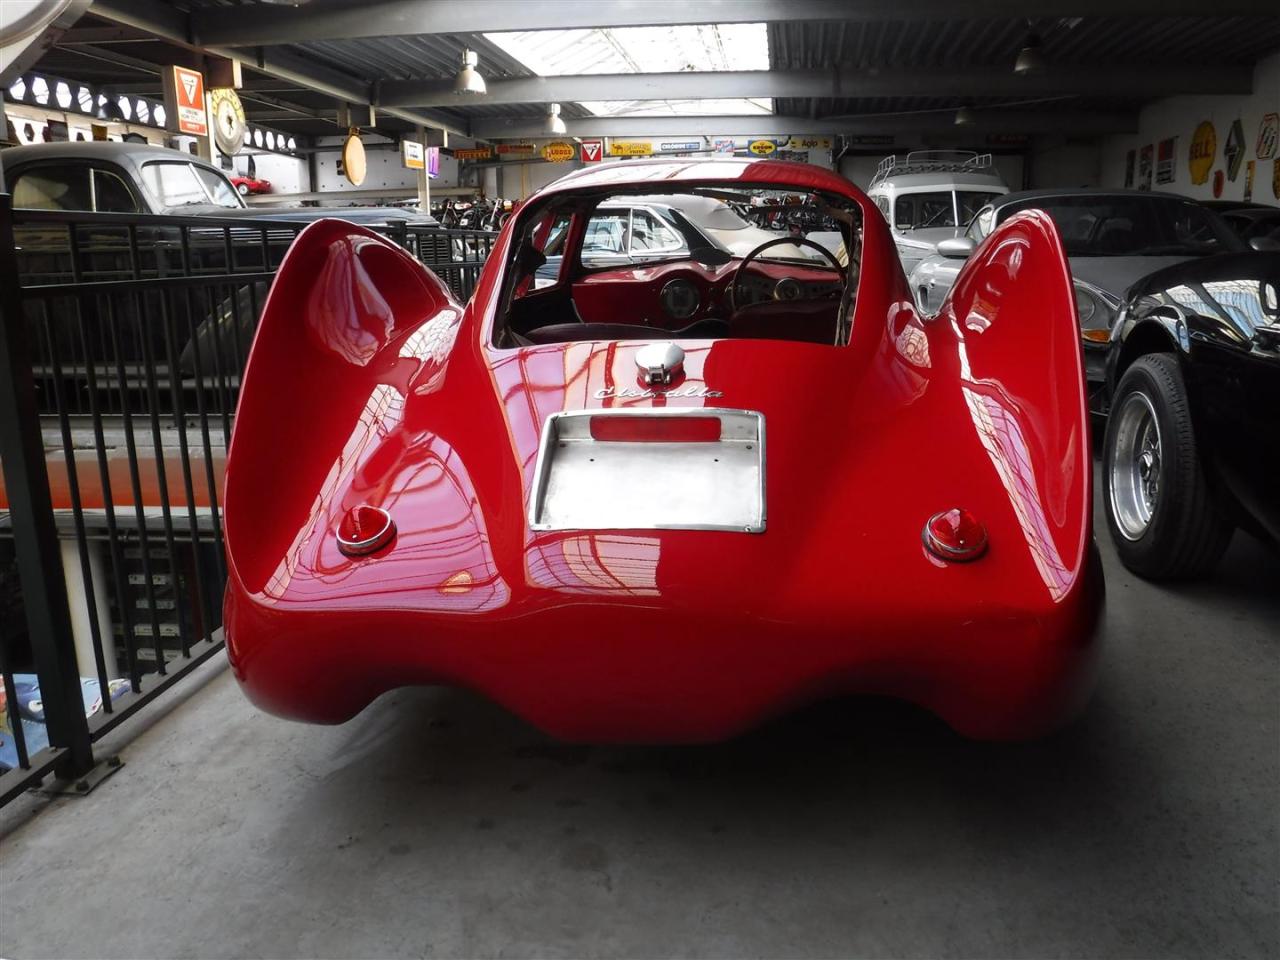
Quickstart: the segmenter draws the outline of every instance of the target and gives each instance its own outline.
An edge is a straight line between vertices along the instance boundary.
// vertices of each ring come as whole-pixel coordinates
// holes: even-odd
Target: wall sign
[[[541,152],[543,158],[550,162],[565,162],[573,159],[578,152],[572,143],[561,141],[555,141],[545,145]]]
[[[1255,174],[1256,160],[1252,160],[1247,161],[1245,172],[1245,180],[1243,192],[1243,199],[1246,203],[1252,200],[1252,193]]]
[[[1231,126],[1224,148],[1224,159],[1227,165],[1227,178],[1233,182],[1237,179],[1240,171],[1245,153],[1245,137],[1241,119],[1238,117]]]
[[[785,146],[790,150],[826,150],[831,149],[831,139],[828,137],[791,137]],[[889,142],[892,143],[893,138],[889,136]]]
[[[1174,182],[1176,165],[1175,161],[1176,145],[1176,138],[1169,138],[1158,142],[1155,175],[1155,182],[1159,184],[1168,184]]]
[[[1260,122],[1256,145],[1256,157],[1263,160],[1273,158],[1277,150],[1277,144],[1280,139],[1280,114],[1272,112],[1264,115]]]
[[[776,152],[777,148],[777,144],[772,140],[759,139],[751,142],[748,146],[748,150],[753,154],[759,156],[769,156]]]
[[[497,154],[501,156],[532,156],[536,149],[534,144],[526,142],[520,143],[508,143],[498,144],[496,148]]]
[[[208,137],[208,132],[203,76],[200,72],[179,66],[172,66],[166,78],[172,90],[174,108],[171,112],[177,132],[199,137]]]
[[[713,142],[713,152],[719,154],[734,154],[736,147],[736,141],[732,138],[716,138]]]
[[[1225,183],[1225,175],[1223,169],[1219,169],[1214,172],[1212,186],[1213,195],[1215,199],[1221,198]]]
[[[675,142],[660,142],[659,149],[663,152],[687,152],[702,151],[704,147],[701,141],[679,141]]]
[[[1280,157],[1273,162],[1273,176],[1272,181],[1273,195],[1275,199],[1280,200]]]
[[[1217,141],[1215,129],[1211,121],[1203,121],[1197,127],[1190,142],[1189,155],[1189,167],[1192,183],[1198,185],[1206,183],[1213,166],[1217,151]]]
[[[1127,152],[1125,169],[1124,186],[1127,189],[1133,189],[1135,181],[1136,151],[1131,149]]]
[[[426,161],[424,143],[408,140],[401,140],[402,152],[402,163],[405,168],[419,170],[425,169]]]
[[[610,139],[608,147],[609,155],[614,156],[647,156],[653,153],[652,143],[639,141],[623,141]]]
[[[580,158],[582,162],[587,163],[599,162],[603,157],[603,141],[599,139],[583,139],[580,143]]]
[[[1154,146],[1149,144],[1141,148],[1139,155],[1137,189],[1142,190],[1151,190],[1152,184]]]
[[[471,161],[492,159],[493,155],[492,148],[486,146],[482,147],[454,149],[453,156],[458,160],[467,160]]]

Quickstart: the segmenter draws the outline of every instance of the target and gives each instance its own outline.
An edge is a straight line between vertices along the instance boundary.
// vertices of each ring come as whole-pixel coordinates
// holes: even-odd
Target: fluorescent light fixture
[[[478,55],[468,48],[462,53],[462,66],[455,78],[454,92],[459,95],[482,95],[487,93],[487,88],[485,80],[475,69],[478,64]]]
[[[962,107],[957,110],[954,119],[954,124],[958,126],[971,125],[974,121],[974,113],[967,107]]]
[[[1023,75],[1043,71],[1046,66],[1046,59],[1043,52],[1041,39],[1035,32],[1029,32],[1020,51],[1015,59],[1014,72],[1019,75]]]

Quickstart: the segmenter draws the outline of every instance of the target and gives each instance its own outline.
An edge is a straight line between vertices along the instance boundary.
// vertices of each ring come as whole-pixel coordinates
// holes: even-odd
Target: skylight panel
[[[596,116],[624,117],[713,116],[765,115],[773,113],[773,102],[771,98],[734,98],[727,99],[619,101],[584,101],[579,104]]]
[[[488,33],[484,37],[540,76],[636,73],[768,70],[770,61],[765,23],[748,24],[715,24]]]

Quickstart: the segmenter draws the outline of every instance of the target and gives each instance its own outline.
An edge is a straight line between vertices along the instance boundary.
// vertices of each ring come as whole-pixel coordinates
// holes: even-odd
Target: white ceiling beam
[[[926,96],[963,96],[1035,97],[1064,95],[1146,97],[1182,94],[1251,94],[1253,71],[1244,67],[1149,67],[1122,65],[1051,67],[1040,73],[1020,77],[1009,68],[948,68],[944,69],[733,71],[530,77],[489,80],[487,94],[461,102],[450,81],[383,81],[376,92],[382,107],[446,107],[469,103],[485,105],[590,101],[690,100],[732,98],[836,98]]]
[[[793,135],[865,135],[943,131],[1027,134],[1054,133],[1089,136],[1137,131],[1136,113],[991,110],[973,110],[974,124],[956,127],[952,111],[900,115],[816,118],[778,115],[678,117],[595,117],[565,120],[568,137],[613,137],[617,138],[749,136],[774,137]],[[472,126],[475,137],[486,140],[547,138],[541,120],[495,118],[475,121]]]

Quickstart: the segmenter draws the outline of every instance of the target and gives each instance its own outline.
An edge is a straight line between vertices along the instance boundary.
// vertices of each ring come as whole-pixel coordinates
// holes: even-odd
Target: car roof
[[[611,189],[622,191],[656,187],[660,184],[738,181],[755,186],[806,191],[821,190],[862,200],[866,195],[849,181],[835,172],[812,164],[776,160],[726,157],[722,158],[659,158],[599,163],[568,174],[543,188],[536,196],[544,197],[555,193]]]
[[[1132,198],[1140,198],[1195,203],[1193,199],[1174,193],[1161,191],[1091,188],[1083,187],[1028,190],[1005,194],[992,201],[993,205],[998,208],[1014,203],[1030,200],[1040,200],[1063,197]]]
[[[118,164],[126,161],[136,165],[152,160],[187,161],[213,167],[210,163],[194,155],[178,150],[155,145],[110,141],[70,141],[19,146],[6,149],[0,159],[7,166],[39,159],[96,160],[113,162]]]

